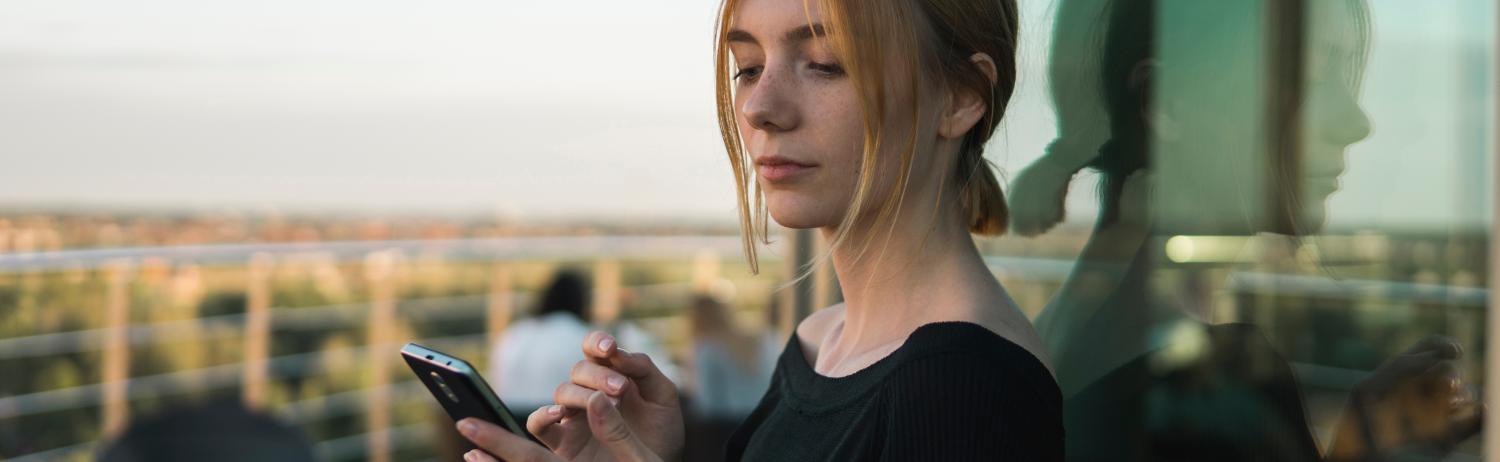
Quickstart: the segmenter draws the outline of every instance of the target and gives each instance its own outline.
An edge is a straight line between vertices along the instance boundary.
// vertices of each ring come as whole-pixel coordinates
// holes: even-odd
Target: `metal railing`
[[[506,327],[514,307],[526,304],[531,294],[512,291],[508,263],[536,261],[594,262],[597,291],[608,297],[628,288],[641,298],[682,297],[716,277],[720,258],[739,256],[742,244],[737,236],[594,236],[562,237],[148,247],[0,254],[0,274],[23,275],[84,269],[105,271],[107,324],[97,328],[0,339],[0,361],[99,352],[102,370],[100,382],[0,398],[0,423],[51,412],[99,408],[105,437],[118,433],[128,421],[128,402],[240,386],[250,408],[265,408],[267,381],[333,373],[361,373],[357,371],[331,371],[313,367],[330,354],[360,357],[370,379],[365,387],[276,406],[274,414],[291,422],[304,423],[341,415],[365,414],[366,432],[317,443],[318,453],[335,458],[363,453],[372,460],[385,460],[392,449],[424,442],[431,432],[420,425],[392,427],[390,398],[422,398],[417,381],[387,382],[388,372],[398,365],[395,352],[406,339],[392,338],[394,322],[480,321],[485,333],[421,340],[436,347],[454,349],[484,345]],[[244,266],[247,271],[245,312],[147,324],[130,324],[131,276],[145,262],[156,265]],[[370,302],[294,308],[272,308],[269,298],[270,273],[278,262],[309,260],[363,265],[370,292]],[[395,299],[393,266],[408,257],[449,263],[483,263],[495,267],[488,294],[400,300]],[[129,376],[130,349],[171,342],[227,340],[244,339],[244,356],[240,362],[141,376]],[[369,332],[363,345],[269,357],[269,337],[272,332],[356,329]],[[622,287],[619,265],[623,261],[693,261],[692,280]],[[27,454],[6,454],[14,460],[47,460],[80,456],[96,449],[96,442],[81,443]],[[600,296],[595,303],[619,303]]]
[[[440,348],[460,349],[486,345],[507,325],[514,307],[527,304],[530,294],[512,291],[507,263],[529,261],[589,261],[596,265],[597,304],[619,303],[609,298],[626,288],[645,298],[683,297],[715,278],[720,258],[738,258],[742,247],[737,236],[597,237],[427,240],[129,248],[0,255],[0,274],[42,273],[86,268],[107,271],[110,288],[106,311],[129,311],[129,291],[123,288],[140,261],[247,267],[246,312],[138,325],[129,324],[129,317],[114,313],[109,324],[95,328],[0,339],[0,361],[100,351],[103,373],[101,382],[0,398],[0,423],[54,411],[99,408],[105,437],[116,433],[129,421],[128,402],[240,386],[247,406],[264,408],[266,382],[321,373],[353,373],[312,368],[326,355],[362,357],[372,380],[364,387],[277,405],[274,414],[292,423],[303,424],[337,416],[364,415],[366,431],[316,443],[319,454],[335,459],[362,454],[374,460],[385,460],[393,449],[426,443],[433,436],[427,425],[397,425],[390,415],[392,404],[426,399],[417,381],[386,381],[390,367],[399,367],[394,352],[404,339],[393,338],[391,324],[400,321],[483,321],[484,333],[422,340]],[[1483,308],[1489,299],[1487,289],[1242,272],[1229,276],[1227,291],[1355,299],[1377,295],[1387,301],[1417,303],[1441,302]],[[364,265],[370,292],[369,302],[294,308],[273,308],[267,295],[268,274],[279,260],[293,261],[311,255],[319,259]],[[494,265],[488,294],[396,300],[390,266],[407,254],[449,262],[473,262]],[[133,377],[128,374],[130,348],[170,342],[220,340],[244,338],[244,358],[235,363]],[[356,328],[369,332],[363,345],[269,357],[268,338],[271,333]],[[1074,268],[1071,260],[991,256],[985,262],[1001,276],[1012,275],[1035,281],[1062,282]],[[622,261],[690,261],[690,280],[622,287],[618,265]],[[1321,386],[1348,387],[1369,373],[1299,362],[1297,374]],[[76,456],[96,449],[96,442],[89,441],[27,454],[7,454],[14,460],[49,460]],[[792,269],[806,262],[787,262]]]

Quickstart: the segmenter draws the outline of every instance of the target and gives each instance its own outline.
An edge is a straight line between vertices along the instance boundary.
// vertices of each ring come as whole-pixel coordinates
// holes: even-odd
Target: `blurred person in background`
[[[565,269],[557,272],[542,292],[530,317],[516,321],[506,328],[499,337],[490,356],[488,379],[498,395],[516,412],[527,412],[551,401],[559,377],[566,378],[569,374],[576,346],[590,330],[590,291],[588,278],[577,270]]]
[[[832,264],[845,300],[802,319],[778,360],[770,388],[726,448],[728,460],[1062,460],[1062,401],[1041,339],[983,261],[972,234],[997,235],[1006,231],[1007,209],[998,178],[983,156],[985,144],[999,123],[1015,87],[1018,20],[1015,0],[726,0],[721,6],[716,57],[718,121],[736,181],[745,252],[754,271],[757,242],[765,242],[769,218],[788,228],[817,229],[832,243],[823,264]],[[556,404],[532,412],[527,428],[548,446],[544,448],[477,419],[460,421],[459,429],[485,451],[510,460],[679,460],[683,446],[683,414],[675,387],[647,354],[627,352],[627,340],[596,331],[583,342],[584,358],[558,390]],[[492,456],[476,451],[470,457],[486,461]]]
[[[589,278],[579,270],[563,269],[556,273],[541,294],[532,316],[512,323],[499,337],[490,356],[489,372],[486,376],[499,396],[519,414],[526,414],[540,406],[551,403],[558,383],[568,378],[577,358],[576,347],[591,329],[604,329],[615,333],[645,351],[660,355],[661,348],[655,338],[629,322],[616,321],[606,326],[595,326]],[[676,377],[675,368],[667,367],[672,377]]]
[[[1264,51],[1258,48],[1267,8],[1261,1],[1209,2],[1194,0],[1065,0],[1059,5],[1050,75],[1060,134],[1045,156],[1018,176],[1012,196],[1013,228],[1022,235],[1042,233],[1062,219],[1062,201],[1073,173],[1087,166],[1102,173],[1099,220],[1071,275],[1035,322],[1055,360],[1065,400],[1068,460],[1086,461],[1203,461],[1436,460],[1479,430],[1480,415],[1455,363],[1463,350],[1452,340],[1432,336],[1390,359],[1354,387],[1326,452],[1319,449],[1293,367],[1256,324],[1215,322],[1210,297],[1194,296],[1191,282],[1174,289],[1167,281],[1192,281],[1156,271],[1171,266],[1160,250],[1176,235],[1283,235],[1289,249],[1324,228],[1327,198],[1337,190],[1346,148],[1370,135],[1370,122],[1358,102],[1369,38],[1368,6],[1362,0],[1331,0],[1307,2],[1304,72],[1293,79],[1308,79],[1292,104],[1296,114],[1271,122],[1302,132],[1301,149],[1264,140],[1265,102],[1288,95],[1265,95]],[[1268,154],[1296,164],[1273,173],[1275,183],[1262,181]],[[1297,192],[1274,195],[1264,191],[1268,183]],[[1292,251],[1273,263],[1286,271]],[[1203,267],[1177,267],[1177,271],[1209,273]]]
[[[693,346],[694,412],[705,418],[738,422],[750,413],[766,391],[775,363],[776,349],[768,351],[765,337],[748,332],[738,326],[730,307],[711,295],[696,296],[688,315]]]
[[[782,338],[772,335],[758,335],[739,326],[730,307],[716,296],[703,294],[695,297],[688,313],[692,348],[690,400],[685,400],[688,413],[686,460],[720,460],[723,456],[723,447],[732,432],[753,410],[766,392],[773,372]]]

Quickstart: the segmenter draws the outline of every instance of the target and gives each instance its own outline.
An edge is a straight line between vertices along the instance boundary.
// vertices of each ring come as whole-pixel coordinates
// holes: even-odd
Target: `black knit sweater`
[[[1062,461],[1063,455],[1062,399],[1055,381],[1043,364],[1028,351],[981,326],[963,321],[921,325],[894,353],[849,376],[834,378],[819,375],[808,363],[794,334],[778,361],[769,391],[727,444],[728,461],[810,461],[943,460]]]

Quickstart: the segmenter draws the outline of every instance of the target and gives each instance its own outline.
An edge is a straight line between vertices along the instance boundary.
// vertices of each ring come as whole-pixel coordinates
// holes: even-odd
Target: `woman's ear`
[[[943,113],[938,133],[943,138],[957,139],[965,136],[974,125],[983,119],[989,108],[989,94],[978,94],[967,88],[955,87],[950,90],[949,99],[950,103]],[[985,76],[992,88],[997,78],[997,68],[992,58],[984,53],[974,53],[969,60],[972,65]]]

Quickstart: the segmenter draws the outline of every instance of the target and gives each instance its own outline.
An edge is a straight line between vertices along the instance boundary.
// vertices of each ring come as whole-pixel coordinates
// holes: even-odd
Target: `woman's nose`
[[[785,73],[773,70],[768,65],[755,83],[744,90],[748,93],[741,110],[750,125],[757,130],[772,132],[788,131],[796,128],[800,121],[794,97],[796,82]]]
[[[1351,91],[1341,95],[1328,103],[1334,106],[1327,114],[1328,120],[1321,121],[1325,127],[1323,134],[1327,142],[1340,146],[1346,146],[1367,138],[1372,132],[1371,121]]]

